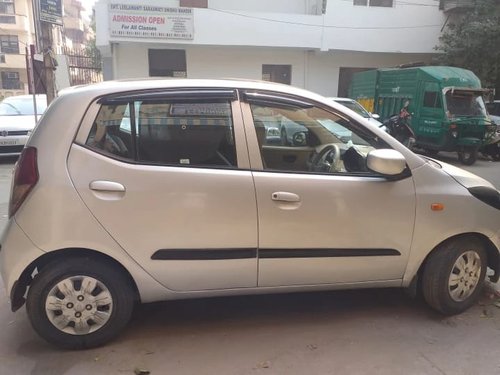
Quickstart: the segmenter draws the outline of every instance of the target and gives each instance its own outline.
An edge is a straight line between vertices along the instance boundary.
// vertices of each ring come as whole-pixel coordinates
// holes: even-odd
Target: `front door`
[[[87,127],[89,135],[85,144],[73,145],[68,162],[69,172],[76,188],[90,211],[117,242],[126,251],[157,280],[169,289],[177,291],[192,291],[257,286],[257,216],[253,181],[249,166],[240,109],[231,92],[217,93],[212,90],[209,94],[197,93],[194,99],[180,100],[189,97],[190,93],[160,93],[134,96],[134,100],[126,98],[102,99],[96,119]]]
[[[363,282],[401,279],[405,270],[411,244],[415,215],[415,193],[413,181],[409,174],[394,182],[366,170],[364,159],[370,150],[389,146],[360,125],[342,115],[305,103],[288,102],[288,98],[267,98],[263,95],[253,97],[248,94],[248,104],[243,105],[247,134],[256,134],[249,137],[250,156],[257,195],[259,227],[259,286],[309,285]],[[275,122],[293,122],[308,129],[296,136],[297,144],[279,145],[259,136],[262,117],[274,117]],[[296,147],[298,152],[297,163],[289,164]],[[308,157],[301,157],[306,149],[310,149]]]
[[[435,146],[437,148],[442,145],[444,141],[444,137],[447,133],[448,129],[444,129],[442,123],[444,113],[443,110],[443,97],[438,83],[434,82],[429,82],[423,81],[420,85],[420,94],[419,103],[415,103],[415,107],[417,108],[417,113],[414,120],[410,120],[418,123],[412,125],[417,137],[417,142],[421,145]]]

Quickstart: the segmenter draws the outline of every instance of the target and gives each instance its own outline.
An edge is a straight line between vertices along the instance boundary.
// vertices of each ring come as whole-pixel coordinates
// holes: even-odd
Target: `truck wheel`
[[[439,150],[437,150],[425,148],[424,150],[427,155],[432,156],[437,156],[439,152]]]
[[[96,347],[107,342],[116,336],[127,325],[132,313],[134,300],[129,280],[119,270],[99,260],[87,257],[79,257],[54,261],[45,266],[35,277],[29,289],[26,304],[28,316],[35,331],[48,342],[60,347],[68,349],[79,349]]]
[[[464,147],[463,149],[458,152],[458,157],[460,162],[465,165],[471,165],[475,163],[477,159],[478,155],[478,149],[475,147]]]
[[[491,155],[494,161],[500,161],[500,143],[498,143],[495,148],[495,150]]]
[[[487,254],[481,242],[473,238],[458,238],[442,245],[430,255],[424,269],[422,283],[422,292],[427,303],[436,310],[444,314],[449,315],[461,313],[470,307],[477,301],[484,283],[487,267]]]

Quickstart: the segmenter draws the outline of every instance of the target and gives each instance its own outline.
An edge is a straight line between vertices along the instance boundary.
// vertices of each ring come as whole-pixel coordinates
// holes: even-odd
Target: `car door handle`
[[[272,200],[274,201],[293,202],[300,202],[300,198],[299,195],[293,193],[287,192],[276,192],[272,193]]]
[[[97,191],[108,192],[125,192],[125,186],[119,183],[110,181],[96,180],[98,181],[92,181],[89,186],[91,190]]]

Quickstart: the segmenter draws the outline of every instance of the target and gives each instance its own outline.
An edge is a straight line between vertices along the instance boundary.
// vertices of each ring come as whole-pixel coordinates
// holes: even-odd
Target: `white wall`
[[[251,48],[186,46],[187,78],[239,78],[260,80],[262,76],[262,64],[283,64],[292,65],[292,85],[305,88],[327,96],[337,96],[339,69],[343,67],[388,67],[415,61],[428,61],[430,55],[412,55],[368,53],[341,51],[326,52],[285,49],[257,48]],[[160,44],[121,44],[115,47],[115,59],[116,79],[148,77],[148,48],[165,48]]]
[[[394,8],[354,6],[351,0],[329,0],[326,15],[289,14],[300,1],[268,0],[251,1],[246,1],[247,9],[270,9],[275,12],[236,10],[231,0],[211,0],[210,4],[224,5],[228,13],[210,9],[194,9],[194,40],[183,42],[187,44],[202,45],[284,47],[330,50],[342,50],[397,53],[435,53],[434,47],[438,42],[441,28],[445,21],[445,16],[438,8],[438,0],[415,0],[395,1]],[[120,42],[129,41],[158,43],[155,39],[109,38],[107,4],[108,0],[100,0],[96,7],[97,29],[97,45],[106,47],[111,42]],[[144,3],[161,6],[167,6],[171,3],[161,0],[144,0]],[[177,44],[177,40],[161,40],[165,44]],[[136,3],[136,0],[121,0],[120,3]],[[282,13],[275,13],[277,6],[284,8]],[[241,0],[236,4],[243,4]]]
[[[208,7],[212,9],[237,10],[251,12],[271,12],[284,13],[307,14],[317,14],[321,14],[321,8],[322,0],[250,0],[252,1],[244,0],[208,0]]]

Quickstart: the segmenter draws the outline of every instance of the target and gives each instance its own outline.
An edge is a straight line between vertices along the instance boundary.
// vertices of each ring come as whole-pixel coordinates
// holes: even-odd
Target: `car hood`
[[[32,130],[36,124],[34,115],[14,115],[12,116],[0,116],[0,131],[3,130],[11,131],[12,130]]]
[[[474,187],[482,186],[486,187],[490,187],[496,190],[496,187],[491,183],[483,178],[476,175],[465,170],[443,162],[437,160],[431,159],[441,165],[443,171],[449,175],[461,185],[468,189]]]

